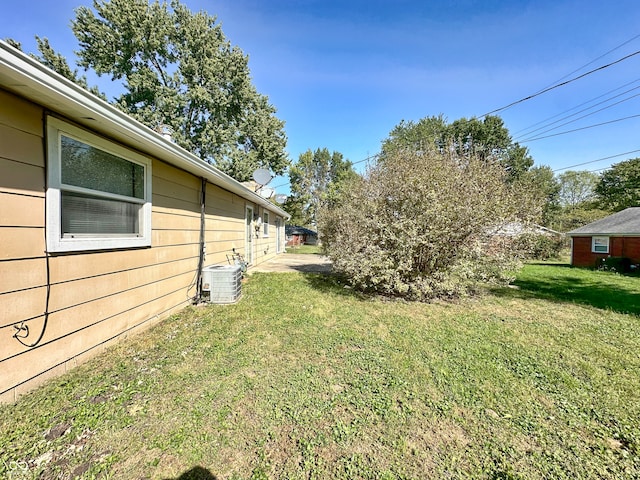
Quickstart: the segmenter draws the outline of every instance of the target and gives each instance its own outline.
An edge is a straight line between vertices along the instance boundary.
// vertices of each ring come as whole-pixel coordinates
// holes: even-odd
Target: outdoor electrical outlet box
[[[224,304],[237,302],[241,296],[241,285],[242,273],[240,265],[222,265],[220,266],[214,265],[203,268],[202,275],[202,290],[204,294],[208,293],[208,302],[213,303]]]

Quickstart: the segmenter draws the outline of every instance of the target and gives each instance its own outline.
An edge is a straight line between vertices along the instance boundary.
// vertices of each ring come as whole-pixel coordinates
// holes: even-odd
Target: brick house
[[[632,264],[640,264],[640,207],[631,207],[571,231],[566,234],[571,237],[571,264],[580,267],[594,267],[604,259],[611,257],[621,257],[628,258]]]

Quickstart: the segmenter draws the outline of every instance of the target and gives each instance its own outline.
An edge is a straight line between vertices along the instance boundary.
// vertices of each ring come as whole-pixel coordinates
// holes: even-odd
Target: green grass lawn
[[[511,288],[498,289],[481,298],[451,303],[420,304],[361,297],[328,275],[255,273],[244,286],[244,296],[238,304],[189,309],[20,399],[16,405],[0,407],[0,478],[245,479],[409,479],[413,478],[558,479],[639,479],[640,473],[640,278],[550,265],[528,265]]]
[[[322,254],[322,247],[318,245],[299,245],[295,246],[290,246],[286,248],[286,253],[301,254]]]

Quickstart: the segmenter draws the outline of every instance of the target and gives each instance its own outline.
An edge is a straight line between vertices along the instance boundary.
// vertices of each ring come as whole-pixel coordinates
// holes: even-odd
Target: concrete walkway
[[[299,272],[322,273],[327,273],[331,272],[332,265],[330,261],[326,256],[315,254],[295,254],[285,253],[277,256],[273,259],[251,268],[248,271],[249,274],[256,272]]]

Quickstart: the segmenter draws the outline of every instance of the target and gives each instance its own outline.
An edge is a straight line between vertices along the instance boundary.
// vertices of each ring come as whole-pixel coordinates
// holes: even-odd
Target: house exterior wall
[[[9,402],[48,379],[62,373],[100,352],[113,342],[140,331],[188,305],[197,292],[196,281],[199,256],[201,196],[202,182],[199,177],[152,158],[152,239],[150,248],[143,248],[51,254],[46,257],[45,224],[46,160],[44,140],[44,109],[5,91],[0,91],[0,235],[0,402]],[[243,251],[245,244],[245,199],[207,182],[205,201],[205,225],[206,265],[225,264],[233,248]],[[266,253],[254,257],[255,265],[271,258],[276,254],[275,235],[259,239],[257,251]],[[36,340],[45,326],[43,339],[32,347],[23,345],[13,336],[20,325],[28,326],[30,334],[24,340],[28,345]]]
[[[636,237],[612,237],[611,240],[612,244],[611,251],[611,255],[614,256],[625,257],[630,258],[633,263],[640,263],[640,236]]]
[[[572,265],[580,267],[596,267],[596,261],[603,258],[607,258],[610,254],[592,253],[592,236],[586,237],[572,237]]]
[[[601,259],[609,257],[625,257],[630,258],[633,263],[640,263],[640,236],[609,236],[609,253],[592,253],[592,236],[585,236],[583,237],[572,237],[572,265],[580,267],[595,267],[597,262]]]
[[[291,235],[289,241],[287,242],[287,246],[297,246],[304,245],[306,242],[307,237],[306,235],[298,234],[293,234],[295,235]]]
[[[259,264],[275,257],[277,251],[279,251],[276,247],[276,243],[278,240],[278,236],[276,228],[276,215],[270,212],[268,222],[269,224],[268,235],[265,235],[264,230],[264,224],[260,225],[259,229],[254,229],[254,246],[255,250],[254,254],[255,264]],[[264,216],[265,209],[262,207],[255,206],[255,211],[259,212],[259,216],[264,222],[265,214]],[[284,222],[281,217],[280,228],[284,229]],[[281,245],[279,250],[283,250],[283,245]]]

